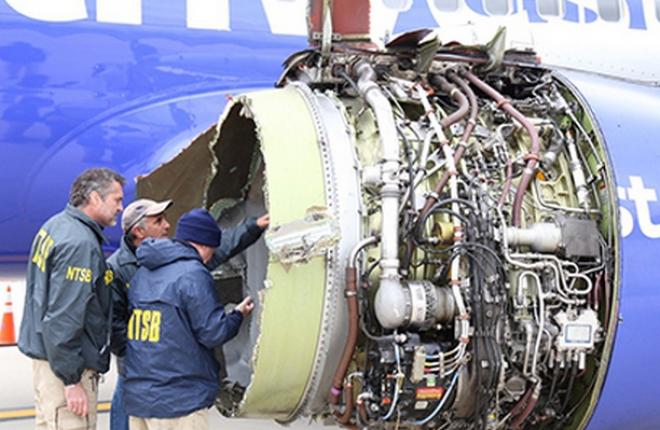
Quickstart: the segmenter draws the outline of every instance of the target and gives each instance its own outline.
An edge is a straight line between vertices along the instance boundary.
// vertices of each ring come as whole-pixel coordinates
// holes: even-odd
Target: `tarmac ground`
[[[27,410],[33,408],[33,398],[31,364],[31,360],[20,353],[14,345],[9,347],[0,347],[0,430],[26,430],[34,428],[34,418],[3,419],[3,417],[14,415],[14,411]],[[223,417],[216,409],[212,408],[209,411],[209,429],[236,430],[317,430],[334,428],[320,423],[312,422],[308,419],[302,419],[284,427],[273,420],[249,419],[230,419]],[[104,375],[104,381],[100,384],[99,395],[99,402],[107,402],[111,399],[116,377],[114,362],[111,367],[111,371]],[[101,412],[98,417],[98,430],[109,430],[109,412]]]
[[[282,426],[274,421],[265,420],[243,419],[228,419],[223,417],[216,411],[212,409],[209,412],[209,428],[220,430],[313,430],[330,429],[334,427],[326,426],[319,423],[309,423],[306,421],[298,421],[286,426]],[[19,419],[21,420],[0,421],[0,430],[28,430],[34,428],[34,419]],[[99,414],[97,430],[109,430],[109,413],[106,412]]]

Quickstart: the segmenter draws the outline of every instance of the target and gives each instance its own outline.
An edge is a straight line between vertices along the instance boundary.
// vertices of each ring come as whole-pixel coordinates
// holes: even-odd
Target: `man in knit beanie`
[[[193,209],[179,219],[174,239],[147,239],[138,247],[137,256],[140,267],[132,279],[128,297],[130,318],[128,326],[125,365],[124,406],[130,417],[130,429],[208,429],[208,408],[212,406],[219,387],[218,377],[219,367],[212,350],[235,336],[244,317],[252,311],[254,305],[250,297],[245,298],[233,311],[226,313],[216,294],[212,277],[206,265],[212,258],[222,239],[222,233],[212,215],[206,209]]]

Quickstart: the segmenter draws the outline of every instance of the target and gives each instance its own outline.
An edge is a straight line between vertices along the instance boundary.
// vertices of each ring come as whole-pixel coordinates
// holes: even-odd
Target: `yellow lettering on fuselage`
[[[127,336],[129,340],[157,343],[160,338],[160,334],[161,312],[156,310],[140,309],[133,309],[128,325]]]
[[[92,280],[92,270],[88,268],[79,267],[73,266],[68,266],[67,268],[66,275],[65,279],[70,281],[90,283]]]

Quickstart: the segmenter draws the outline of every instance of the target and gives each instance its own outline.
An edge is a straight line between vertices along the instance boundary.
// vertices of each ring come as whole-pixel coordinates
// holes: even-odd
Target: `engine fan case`
[[[262,304],[258,317],[259,334],[252,355],[252,378],[238,411],[239,416],[264,416],[286,421],[294,419],[298,414],[319,412],[325,405],[333,371],[336,367],[346,334],[346,312],[343,294],[345,266],[352,244],[359,240],[359,191],[356,164],[347,124],[331,99],[326,96],[312,93],[307,87],[292,85],[286,88],[245,94],[232,101],[227,107],[218,127],[218,145],[236,145],[232,121],[237,110],[253,120],[264,162],[266,207],[271,216],[271,227],[266,236],[270,256],[260,300]],[[309,243],[311,235],[301,219],[317,223],[326,223],[330,232],[322,241],[315,236],[316,243]],[[288,227],[288,240],[295,242],[297,233],[300,246],[298,252],[286,254],[294,245],[276,247],[278,235]],[[319,212],[324,214],[319,222]]]

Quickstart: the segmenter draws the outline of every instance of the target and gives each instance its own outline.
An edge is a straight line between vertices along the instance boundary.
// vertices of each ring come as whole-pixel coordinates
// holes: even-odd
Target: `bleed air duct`
[[[393,113],[389,102],[375,82],[376,74],[369,63],[361,61],[356,64],[355,71],[358,76],[357,85],[361,95],[367,102],[374,112],[379,132],[382,158],[381,171],[381,187],[380,192],[382,204],[381,214],[381,271],[380,284],[375,301],[375,309],[376,315],[381,325],[386,328],[391,329],[402,326],[406,320],[406,303],[410,301],[401,285],[398,271],[399,267],[398,250],[398,211],[400,191],[398,174],[399,166],[399,145]]]
[[[438,320],[445,321],[450,320],[455,313],[457,304],[459,309],[462,302],[456,300],[447,289],[438,288],[429,282],[409,282],[404,286],[401,282],[398,271],[399,267],[398,250],[399,223],[398,214],[400,190],[400,182],[398,176],[399,166],[399,145],[394,117],[390,103],[375,82],[376,75],[370,64],[361,60],[354,68],[358,78],[357,85],[361,95],[367,102],[374,112],[379,132],[382,158],[380,195],[382,204],[381,215],[381,269],[380,284],[375,298],[374,309],[379,322],[385,329],[394,329],[408,325],[414,325],[420,327],[427,326]]]

